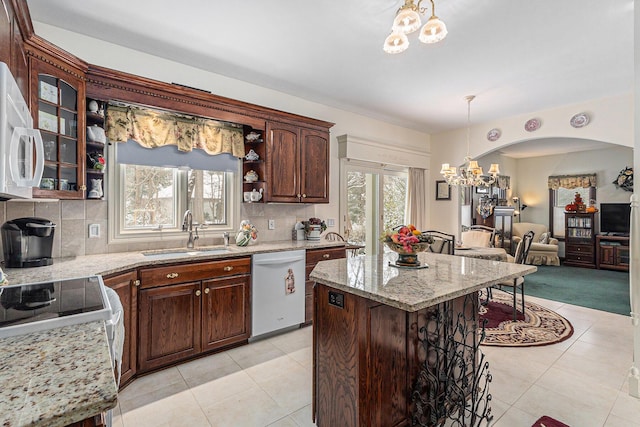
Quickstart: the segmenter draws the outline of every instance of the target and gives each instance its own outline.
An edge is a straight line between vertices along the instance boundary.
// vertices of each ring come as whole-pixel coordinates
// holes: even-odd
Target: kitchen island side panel
[[[407,384],[407,312],[340,291],[318,283],[315,288],[316,304],[315,348],[316,366],[316,422],[318,426],[407,426],[407,399],[409,388]],[[330,303],[330,292],[342,299],[342,308]]]
[[[318,426],[327,426],[336,425],[355,426],[358,418],[358,391],[359,387],[358,362],[357,297],[343,292],[343,307],[337,307],[329,304],[329,288],[323,285],[316,284],[315,293],[314,339],[316,346],[314,353],[316,372],[315,394],[316,404],[316,422]]]
[[[442,352],[447,348],[456,354],[466,353],[462,349],[475,347],[477,343],[475,317],[472,312],[474,305],[468,302],[477,299],[477,292],[455,298],[444,305],[439,304],[414,312],[409,312],[361,297],[317,282],[315,289],[316,317],[314,327],[316,379],[314,386],[316,421],[318,427],[336,426],[351,427],[392,427],[409,426],[416,410],[413,393],[422,370],[426,369],[440,379],[444,368],[452,360],[451,353]],[[468,368],[456,367],[446,375],[464,389],[463,384],[474,384],[472,375],[476,370],[477,360],[472,352],[461,360]],[[434,417],[434,425],[450,415],[455,407],[442,396],[437,398],[443,407],[432,413],[430,404],[417,411],[428,419]],[[428,382],[421,385],[422,396],[445,393],[444,384],[432,384]],[[447,311],[444,322],[434,323],[434,319],[443,319],[443,310]],[[463,400],[470,398],[469,390],[465,390]],[[450,329],[450,323],[459,325]]]

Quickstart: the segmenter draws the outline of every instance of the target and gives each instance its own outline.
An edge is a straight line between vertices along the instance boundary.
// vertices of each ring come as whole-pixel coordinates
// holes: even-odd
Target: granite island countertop
[[[33,283],[54,280],[60,280],[91,275],[109,275],[141,267],[146,267],[181,262],[204,261],[234,257],[249,256],[256,253],[276,252],[289,250],[312,249],[335,247],[345,247],[345,242],[317,241],[299,241],[287,240],[260,243],[243,247],[229,245],[227,251],[208,251],[208,249],[223,249],[223,246],[203,247],[197,247],[193,250],[184,248],[166,249],[154,251],[124,252],[82,256],[66,258],[55,258],[52,265],[32,268],[3,268],[4,272],[7,276],[10,284],[25,283]]]
[[[319,262],[311,273],[310,278],[325,285],[410,312],[417,311],[490,286],[500,282],[509,280],[538,271],[536,266],[432,253],[418,253],[420,262],[429,266],[428,268],[412,269],[400,268],[389,265],[389,261],[394,262],[397,256],[394,252],[378,256],[363,256]]]
[[[0,425],[8,427],[25,426],[59,427],[88,418],[117,406],[117,391],[111,363],[106,332],[103,320],[79,324],[0,339]]]

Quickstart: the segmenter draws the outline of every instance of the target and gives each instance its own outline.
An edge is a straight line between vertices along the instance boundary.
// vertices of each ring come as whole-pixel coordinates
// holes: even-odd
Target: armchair
[[[558,255],[558,240],[550,236],[546,225],[540,224],[524,222],[514,223],[512,231],[513,240],[516,245],[521,241],[525,233],[531,230],[534,234],[533,240],[526,260],[526,264],[535,265],[545,265],[560,266],[560,261]],[[544,237],[543,241],[540,240]]]
[[[464,227],[461,235],[462,245],[466,247],[493,247],[495,239],[495,229],[490,227],[479,225],[471,225],[473,226]]]

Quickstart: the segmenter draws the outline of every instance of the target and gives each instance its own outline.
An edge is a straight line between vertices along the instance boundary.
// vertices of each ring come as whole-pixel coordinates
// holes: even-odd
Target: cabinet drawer
[[[245,274],[249,274],[251,270],[250,257],[198,263],[184,264],[141,269],[140,271],[141,289],[185,282]]]
[[[566,259],[567,261],[575,263],[582,263],[593,264],[594,262],[594,258],[592,255],[582,254],[577,254],[579,255],[572,254],[571,256],[567,256]]]
[[[325,260],[344,258],[346,257],[346,251],[344,247],[337,247],[333,248],[317,249],[311,250],[307,250],[306,255],[306,264],[309,265],[315,266],[315,264],[321,261],[327,261]]]
[[[567,245],[566,247],[566,251],[567,253],[578,254],[582,254],[586,255],[588,254],[592,255],[594,253],[594,249],[592,245]]]

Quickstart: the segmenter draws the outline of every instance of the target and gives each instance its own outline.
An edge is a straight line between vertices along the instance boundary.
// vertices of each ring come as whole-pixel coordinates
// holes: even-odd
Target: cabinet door
[[[228,278],[203,281],[202,330],[202,343],[204,351],[222,347],[231,344],[247,340],[250,336],[251,314],[250,303],[251,299],[250,290],[250,276],[246,275]]]
[[[34,189],[33,197],[53,197],[61,199],[84,199],[85,180],[84,176],[85,156],[84,144],[85,124],[84,112],[85,108],[84,83],[80,79],[38,59],[32,58],[31,64],[32,108],[35,126],[41,130],[45,154],[45,165],[40,187]]]
[[[136,371],[137,327],[137,288],[134,284],[137,278],[136,271],[125,273],[103,278],[106,286],[116,291],[121,301],[123,308],[123,320],[125,332],[122,359],[120,383],[125,384],[134,376]]]
[[[268,123],[267,128],[267,188],[266,201],[277,202],[299,202],[301,197],[300,170],[300,151],[299,128],[295,126],[273,123]]]
[[[200,353],[201,324],[200,309],[202,296],[199,281],[139,290],[139,314],[138,318],[139,340],[138,367],[140,371],[144,371],[160,367]]]
[[[309,203],[329,203],[329,133],[305,129],[301,129],[300,135],[301,145],[301,186],[302,202]]]

